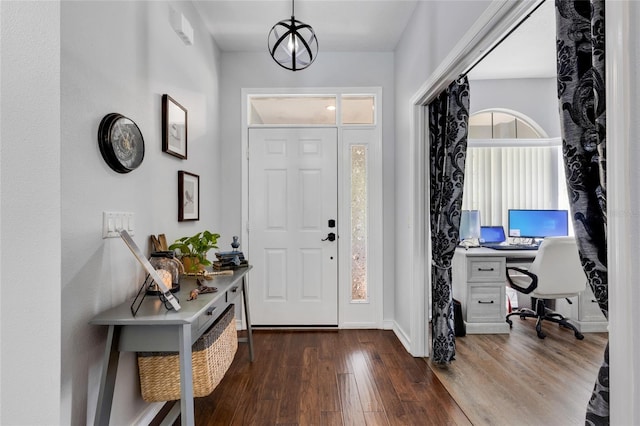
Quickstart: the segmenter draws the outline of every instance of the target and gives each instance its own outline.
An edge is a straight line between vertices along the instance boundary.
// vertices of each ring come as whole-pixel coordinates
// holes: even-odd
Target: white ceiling
[[[555,9],[553,0],[546,0],[536,11],[467,74],[470,79],[538,78],[556,77],[555,24]]]
[[[295,18],[313,26],[318,38],[320,51],[393,51],[419,1],[439,1],[429,0],[295,0]],[[555,76],[555,32],[554,1],[547,0],[538,10],[469,73],[470,79],[523,78],[539,78]],[[194,0],[193,3],[222,51],[266,51],[268,34],[272,26],[279,21],[291,17],[291,0]]]
[[[318,39],[319,51],[393,51],[417,4],[416,0],[295,0],[295,18],[312,26]],[[291,0],[204,0],[193,2],[221,50],[226,51],[262,51],[267,49],[267,37],[273,25],[279,21],[291,18],[292,4]]]

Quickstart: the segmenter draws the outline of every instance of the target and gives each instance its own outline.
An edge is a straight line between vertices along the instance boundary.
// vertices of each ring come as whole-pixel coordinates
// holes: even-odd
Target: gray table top
[[[235,270],[233,276],[215,276],[213,280],[205,280],[201,278],[205,285],[219,289],[216,293],[200,294],[195,300],[188,300],[190,291],[198,287],[195,277],[183,276],[180,283],[180,291],[174,294],[178,298],[181,309],[178,311],[166,309],[157,295],[147,295],[134,317],[131,311],[132,300],[128,300],[112,308],[98,314],[89,321],[90,324],[101,325],[175,325],[192,323],[210,307],[218,301],[226,297],[226,292],[231,288],[240,284],[243,277],[247,274],[251,266]]]

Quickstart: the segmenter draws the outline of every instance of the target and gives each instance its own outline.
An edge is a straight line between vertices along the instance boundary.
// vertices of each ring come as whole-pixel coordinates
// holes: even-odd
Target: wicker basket
[[[233,361],[238,345],[235,321],[234,305],[232,303],[216,321],[194,344],[192,348],[193,390],[195,397],[202,397],[210,394],[222,379],[225,373]],[[139,352],[138,361],[141,389],[143,399],[148,402],[170,401],[180,399],[180,375],[179,356],[177,352]]]

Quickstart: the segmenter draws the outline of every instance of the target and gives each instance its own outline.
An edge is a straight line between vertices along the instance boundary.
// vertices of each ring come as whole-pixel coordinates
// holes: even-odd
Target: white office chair
[[[547,336],[542,331],[542,321],[550,321],[558,324],[563,327],[573,330],[576,338],[581,340],[585,337],[563,316],[550,310],[545,305],[545,299],[559,299],[566,298],[569,303],[571,302],[568,298],[576,296],[586,288],[586,277],[579,259],[577,246],[574,237],[547,237],[543,241],[530,268],[526,270],[518,267],[507,267],[507,278],[510,286],[521,293],[532,295],[532,304],[535,300],[535,311],[526,308],[522,308],[507,315],[506,321],[512,327],[511,316],[518,315],[521,319],[530,318],[537,318],[536,329],[538,337],[542,339]],[[511,271],[519,272],[515,274]]]

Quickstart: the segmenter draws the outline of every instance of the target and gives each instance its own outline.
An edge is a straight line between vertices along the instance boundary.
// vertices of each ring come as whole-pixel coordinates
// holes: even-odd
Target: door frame
[[[382,154],[382,87],[328,87],[326,88],[242,88],[241,93],[241,139],[242,176],[241,241],[248,242],[249,220],[248,154],[249,130],[250,126],[248,122],[249,112],[249,101],[250,96],[281,95],[326,95],[339,97],[343,95],[374,95],[376,108],[374,125],[342,125],[340,118],[340,105],[338,101],[336,112],[336,124],[324,126],[312,125],[266,125],[254,126],[263,128],[274,127],[301,127],[305,128],[318,127],[332,127],[338,129],[338,162],[337,166],[338,180],[338,235],[343,237],[338,239],[338,328],[352,329],[359,328],[383,328],[383,279],[384,274],[383,253]],[[346,150],[351,143],[359,143],[359,135],[373,132],[374,140],[367,144],[369,149],[368,186],[369,207],[368,214],[368,270],[369,302],[350,302],[350,268],[346,267],[349,261],[349,235],[341,224],[346,224],[349,217],[348,209],[342,208],[348,182],[346,174],[347,164]],[[251,248],[245,245],[244,250],[251,260]]]
[[[411,99],[410,130],[410,158],[414,159],[412,165],[413,222],[413,240],[410,245],[411,257],[414,261],[411,272],[412,303],[410,316],[411,320],[409,352],[415,357],[428,357],[430,353],[430,333],[429,326],[431,307],[431,278],[430,274],[431,256],[431,237],[429,223],[429,156],[427,132],[429,126],[426,121],[427,105],[458,76],[465,73],[471,67],[487,52],[500,41],[503,36],[544,0],[537,0],[530,2],[513,2],[509,0],[494,0],[456,45],[431,76],[418,90]]]

